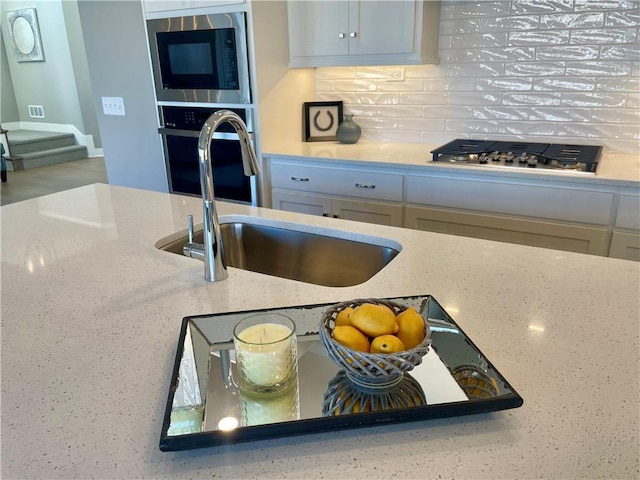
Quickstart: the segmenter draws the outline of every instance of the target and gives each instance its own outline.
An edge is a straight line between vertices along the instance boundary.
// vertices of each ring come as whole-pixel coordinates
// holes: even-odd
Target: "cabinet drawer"
[[[607,237],[607,230],[596,228],[495,216],[464,212],[459,212],[421,207],[405,207],[405,227],[415,229],[491,240],[560,250],[599,255],[606,255]]]
[[[616,228],[622,228],[636,230],[640,230],[640,197],[628,195],[621,195],[620,198],[615,224]]]
[[[312,192],[343,196],[374,199],[399,202],[403,200],[403,175],[362,170],[320,167],[287,163],[273,162],[271,166],[271,182],[273,188],[277,188],[307,192]]]
[[[555,186],[549,187],[511,183],[483,182],[472,180],[414,176],[408,176],[406,181],[407,201],[411,203],[433,206],[489,212],[510,215],[531,217],[597,225],[608,225],[613,205],[614,193],[588,191]]]

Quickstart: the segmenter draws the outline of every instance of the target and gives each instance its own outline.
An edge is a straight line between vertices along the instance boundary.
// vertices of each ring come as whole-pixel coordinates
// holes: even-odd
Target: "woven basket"
[[[340,370],[333,379],[329,381],[328,387],[323,396],[323,416],[332,416],[364,412],[376,412],[408,408],[426,405],[427,403],[425,394],[419,382],[409,374],[404,375],[398,385],[392,390],[380,393],[373,393],[356,388],[347,376],[344,370]]]
[[[487,398],[495,397],[499,392],[498,386],[495,380],[478,366],[473,364],[463,364],[452,370],[453,377],[470,399]]]
[[[332,338],[332,332],[335,325],[335,320],[337,313],[348,307],[354,308],[365,303],[371,303],[384,305],[392,309],[397,315],[408,308],[395,302],[382,299],[357,299],[336,304],[326,311],[322,319],[319,330],[321,341],[330,358],[339,366],[344,369],[348,376],[355,377],[357,381],[369,384],[382,384],[392,382],[404,373],[409,371],[422,362],[422,358],[429,350],[431,343],[429,323],[425,320],[425,337],[419,345],[411,349],[391,354],[375,354],[357,351],[351,349],[339,343]]]

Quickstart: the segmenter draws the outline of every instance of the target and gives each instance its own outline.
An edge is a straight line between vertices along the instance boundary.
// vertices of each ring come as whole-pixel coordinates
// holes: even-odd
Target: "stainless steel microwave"
[[[233,103],[246,104],[251,103],[247,47],[246,20],[244,11],[222,14],[200,15],[147,20],[147,28],[157,101],[217,103]]]

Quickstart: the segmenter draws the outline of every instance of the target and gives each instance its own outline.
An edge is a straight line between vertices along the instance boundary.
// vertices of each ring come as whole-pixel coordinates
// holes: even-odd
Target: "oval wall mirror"
[[[44,56],[39,29],[36,8],[28,8],[19,10],[9,11],[6,14],[8,24],[10,28],[10,36],[17,62],[37,62],[44,61]]]
[[[27,19],[20,16],[16,18],[13,24],[13,36],[17,49],[22,53],[26,55],[32,52],[35,46],[35,35]]]

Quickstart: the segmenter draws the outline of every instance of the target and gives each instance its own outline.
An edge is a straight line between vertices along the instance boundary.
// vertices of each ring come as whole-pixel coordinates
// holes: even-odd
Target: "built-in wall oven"
[[[247,46],[246,20],[244,11],[221,14],[198,15],[147,20],[147,28],[157,100],[163,102],[231,103],[249,104],[251,100]]]
[[[189,106],[160,106],[161,127],[158,129],[163,139],[170,192],[201,196],[198,151],[198,139],[201,128],[210,115],[221,108]],[[244,175],[240,146],[237,133],[229,123],[223,123],[214,134],[211,144],[211,159],[213,164],[214,190],[216,199],[227,200],[257,205],[257,197],[255,177],[248,177]],[[253,129],[252,110],[228,108],[243,119],[254,142]]]

